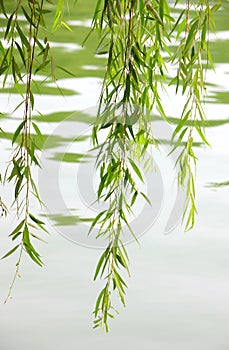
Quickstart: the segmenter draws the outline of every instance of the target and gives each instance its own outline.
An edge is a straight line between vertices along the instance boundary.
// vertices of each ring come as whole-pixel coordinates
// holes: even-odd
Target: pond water
[[[94,117],[104,70],[105,59],[94,55],[96,40],[92,35],[84,49],[81,45],[90,25],[89,19],[95,3],[91,1],[79,1],[71,15],[67,15],[67,23],[72,26],[72,33],[61,29],[57,35],[50,34],[53,49],[58,65],[67,64],[67,68],[75,74],[77,78],[70,78],[62,71],[58,72],[60,78],[58,84],[66,96],[59,96],[57,87],[49,81],[42,86],[42,95],[36,94],[35,107],[43,116],[37,112],[35,118],[42,132],[46,136],[45,151],[41,156],[45,165],[45,170],[49,176],[46,181],[41,174],[37,174],[42,195],[48,206],[47,212],[48,228],[51,234],[46,238],[48,244],[36,244],[45,261],[45,266],[39,269],[24,256],[21,271],[22,278],[18,279],[13,291],[13,299],[3,304],[14,272],[15,256],[0,263],[0,350],[34,350],[91,349],[126,349],[187,350],[229,350],[228,326],[229,318],[229,216],[229,187],[209,187],[208,183],[229,181],[229,112],[229,49],[229,2],[222,1],[223,5],[216,17],[217,33],[211,36],[215,72],[210,70],[207,75],[209,84],[206,112],[209,123],[206,130],[211,147],[205,148],[195,147],[198,158],[197,187],[197,199],[198,215],[195,229],[184,234],[179,224],[168,236],[164,234],[165,226],[174,204],[176,193],[173,184],[174,171],[171,162],[167,161],[163,150],[154,154],[161,178],[157,178],[163,185],[164,192],[161,204],[153,215],[155,221],[140,239],[140,245],[133,243],[128,245],[131,264],[131,277],[128,281],[127,308],[119,307],[120,313],[111,324],[111,331],[108,335],[92,329],[92,312],[97,294],[101,285],[92,281],[95,265],[101,253],[100,249],[90,249],[85,246],[99,248],[95,240],[87,238],[86,231],[89,224],[86,219],[99,209],[85,210],[92,201],[97,180],[93,178],[93,169],[85,165],[79,166],[81,160],[88,161],[84,154],[88,147],[88,137]],[[9,139],[17,124],[22,112],[19,108],[10,119],[1,115],[1,126],[6,132],[5,138],[0,139],[2,165],[8,158],[11,145]],[[10,113],[21,100],[9,86],[0,93],[1,113]],[[11,245],[7,235],[16,222],[13,215],[6,220],[1,219],[0,254],[4,254]],[[163,100],[170,117],[176,118],[180,101],[175,98],[172,88]],[[139,219],[146,213],[140,203],[137,214]],[[81,171],[81,177],[75,175]]]

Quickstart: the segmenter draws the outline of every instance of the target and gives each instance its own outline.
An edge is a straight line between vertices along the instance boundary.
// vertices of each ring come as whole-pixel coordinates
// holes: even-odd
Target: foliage
[[[9,298],[13,285],[18,274],[22,253],[24,250],[34,262],[41,267],[43,263],[39,254],[32,243],[31,238],[42,240],[42,238],[33,231],[40,230],[46,231],[43,225],[44,223],[34,215],[30,213],[30,195],[34,196],[42,205],[37,188],[30,169],[35,166],[40,166],[39,160],[36,153],[39,149],[32,135],[32,130],[40,139],[42,136],[38,126],[32,119],[32,112],[34,108],[34,97],[32,89],[33,76],[42,70],[46,74],[45,67],[52,64],[52,58],[46,32],[44,17],[46,10],[44,10],[44,1],[15,2],[14,8],[10,8],[10,15],[7,14],[7,9],[2,0],[1,5],[1,9],[6,19],[6,28],[4,38],[6,43],[5,48],[1,42],[0,48],[1,52],[1,64],[0,68],[1,74],[4,74],[3,87],[9,78],[13,78],[13,83],[22,99],[21,103],[16,107],[18,108],[23,104],[24,111],[22,119],[12,137],[12,145],[13,149],[11,157],[4,176],[3,182],[12,182],[14,185],[14,199],[11,207],[16,206],[18,219],[23,218],[14,230],[10,233],[9,237],[17,243],[2,259],[7,257],[19,249],[19,257],[16,266],[16,271],[6,300]],[[19,19],[19,15],[23,15],[28,24],[27,32],[21,29]],[[26,92],[22,93],[20,83],[26,83]],[[38,38],[39,31],[43,31],[43,41]],[[2,210],[7,211],[2,203]]]
[[[167,0],[98,0],[96,6],[92,23],[92,31],[97,31],[99,42],[96,55],[108,55],[107,62],[99,104],[97,121],[93,127],[92,139],[94,146],[98,151],[97,165],[100,175],[100,182],[98,188],[98,199],[107,202],[107,209],[100,212],[92,222],[90,235],[95,227],[99,227],[97,238],[103,237],[107,238],[107,245],[98,262],[93,279],[103,278],[105,283],[97,299],[94,311],[94,326],[109,331],[108,320],[114,317],[113,293],[117,292],[118,297],[124,306],[127,284],[123,276],[123,272],[129,275],[129,259],[123,240],[126,228],[134,235],[128,219],[139,196],[143,197],[149,202],[146,194],[140,191],[137,183],[145,181],[140,169],[150,167],[146,155],[149,148],[157,147],[157,142],[150,128],[150,116],[157,111],[166,122],[170,122],[164,110],[161,93],[167,86],[174,85],[177,93],[181,91],[185,98],[185,102],[171,141],[174,150],[182,149],[176,163],[179,169],[178,184],[186,190],[186,199],[183,218],[186,231],[194,226],[196,210],[195,199],[195,178],[196,158],[193,148],[195,134],[199,136],[202,143],[208,145],[204,130],[205,116],[202,103],[206,94],[205,77],[205,69],[212,64],[208,41],[209,30],[214,28],[213,14],[220,6],[220,2],[203,0],[196,1],[186,0],[184,8],[176,17]],[[37,154],[38,148],[32,134],[31,130],[41,138],[42,136],[37,124],[33,121],[34,98],[32,86],[36,84],[32,77],[38,73],[44,73],[45,79],[50,76],[55,82],[54,61],[49,44],[45,17],[54,7],[53,32],[62,25],[70,29],[63,21],[63,0],[51,7],[51,1],[37,0],[15,1],[13,9],[6,1],[0,0],[1,12],[5,15],[6,25],[5,38],[7,45],[0,44],[1,57],[0,74],[4,76],[3,87],[12,75],[14,85],[22,98],[20,105],[24,105],[24,115],[12,138],[13,152],[3,180],[13,182],[15,187],[14,199],[20,223],[9,236],[17,243],[3,258],[5,258],[19,250],[19,257],[13,283],[18,275],[22,252],[26,251],[32,260],[42,266],[41,258],[30,239],[41,237],[33,233],[34,228],[45,230],[43,222],[30,212],[30,196],[33,195],[40,201],[38,190],[32,176],[31,168],[40,166]],[[18,17],[20,13],[28,24],[27,32],[21,29]],[[0,208],[4,214],[8,211],[0,197]],[[21,91],[20,82],[26,83],[26,94]],[[171,66],[176,67],[176,74],[171,76]],[[174,9],[184,2],[176,0]]]
[[[127,225],[131,231],[125,212],[130,212],[133,204],[140,193],[132,177],[134,172],[143,180],[137,162],[144,163],[144,155],[149,146],[158,146],[150,130],[149,114],[157,110],[165,121],[169,122],[164,110],[160,92],[168,85],[175,84],[177,93],[180,89],[186,99],[180,119],[172,137],[173,148],[172,152],[179,146],[182,150],[177,160],[179,168],[178,179],[178,185],[186,189],[186,201],[183,217],[186,231],[194,226],[196,210],[195,199],[195,176],[196,158],[193,148],[193,133],[195,129],[203,143],[208,145],[204,132],[205,116],[202,103],[205,93],[205,76],[203,62],[203,58],[212,65],[208,42],[208,36],[209,28],[215,26],[211,15],[221,6],[218,2],[212,7],[208,1],[191,2],[186,0],[186,7],[180,13],[177,19],[172,15],[167,1],[121,1],[98,1],[94,15],[93,24],[98,33],[100,40],[97,50],[97,54],[108,53],[108,59],[100,101],[97,123],[94,128],[93,137],[94,144],[100,148],[97,166],[100,170],[100,182],[98,190],[98,201],[101,197],[109,203],[106,211],[99,214],[94,220],[92,227],[96,224],[100,226],[99,236],[106,236],[108,241],[107,249],[102,255],[97,266],[95,279],[101,271],[100,277],[105,276],[106,283],[104,288],[98,297],[94,312],[95,316],[95,327],[100,326],[108,330],[108,317],[113,317],[112,311],[113,307],[111,297],[115,289],[121,301],[125,306],[125,294],[126,284],[117,269],[123,268],[128,273],[128,258],[122,242],[123,228]],[[105,143],[99,144],[99,131],[107,130]],[[175,65],[177,71],[174,77],[169,76],[169,65]],[[129,185],[131,195],[128,203],[126,196],[126,190]],[[174,51],[170,45],[178,42]],[[176,0],[175,7],[180,2]]]

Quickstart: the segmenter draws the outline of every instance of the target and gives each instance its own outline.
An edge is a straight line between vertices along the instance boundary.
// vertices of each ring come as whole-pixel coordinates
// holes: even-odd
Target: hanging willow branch
[[[181,11],[176,21],[171,13],[168,2],[164,0],[145,1],[124,0],[108,1],[98,1],[93,18],[93,27],[97,30],[100,40],[96,53],[109,55],[101,94],[97,122],[94,127],[92,136],[94,144],[99,150],[97,161],[97,166],[100,172],[100,182],[98,188],[98,199],[108,203],[108,208],[97,215],[92,224],[91,231],[96,225],[99,229],[98,237],[104,236],[107,240],[107,247],[98,262],[94,279],[99,277],[105,279],[105,285],[98,297],[95,307],[95,326],[109,331],[108,319],[114,317],[112,295],[116,292],[124,306],[127,285],[121,273],[122,269],[129,275],[128,256],[123,244],[124,231],[127,226],[134,236],[128,221],[128,214],[132,212],[132,206],[140,194],[148,200],[145,194],[140,192],[134,180],[134,174],[144,182],[139,166],[144,167],[144,156],[149,146],[157,146],[150,128],[150,115],[157,110],[165,121],[169,122],[159,93],[169,85],[175,84],[177,94],[180,89],[185,99],[180,119],[172,137],[173,151],[179,146],[182,150],[177,160],[179,168],[178,185],[186,190],[186,201],[183,216],[186,231],[194,226],[196,210],[195,199],[195,177],[196,157],[193,150],[193,138],[194,130],[200,136],[203,143],[208,145],[204,132],[204,123],[205,117],[202,104],[205,94],[205,77],[203,59],[212,64],[208,43],[208,33],[211,21],[213,25],[212,13],[220,7],[219,1],[212,7],[207,0],[196,2],[187,0],[185,9]],[[167,66],[170,62],[177,67],[176,77],[170,77]],[[100,131],[106,131],[105,143],[99,141]],[[177,49],[173,50],[170,43],[172,39],[177,41]],[[179,1],[175,1],[175,8]]]
[[[190,10],[191,2],[187,0],[186,9],[181,14],[172,31],[177,30],[177,40],[181,34],[181,27],[185,22],[185,34],[171,60],[173,64],[178,64],[177,75],[173,78],[172,83],[176,84],[176,93],[180,87],[183,95],[186,94],[186,99],[180,119],[172,138],[178,137],[178,141],[176,142],[173,150],[180,146],[182,141],[185,140],[183,149],[177,160],[179,164],[178,184],[182,187],[186,189],[186,203],[183,215],[186,230],[192,229],[195,221],[195,215],[197,212],[195,204],[195,180],[196,158],[193,147],[193,132],[195,131],[201,139],[204,144],[210,146],[205,136],[204,126],[205,118],[205,113],[203,107],[203,103],[206,93],[206,86],[205,71],[208,66],[208,62],[213,67],[211,56],[208,43],[208,31],[213,23],[212,15],[219,7],[219,3],[211,8],[208,1],[200,1],[197,6],[192,5],[192,10],[194,10],[194,14],[190,20]],[[203,62],[204,58],[207,62],[204,69]],[[187,124],[191,125],[188,128]]]
[[[23,2],[17,1],[13,11],[11,7],[11,13],[9,17],[1,1],[1,7],[6,19],[6,29],[4,39],[8,42],[7,47],[1,46],[1,52],[2,56],[1,65],[1,72],[5,74],[3,86],[12,75],[14,85],[17,89],[18,93],[22,96],[22,101],[17,108],[24,106],[24,113],[21,122],[12,136],[12,145],[14,147],[10,161],[6,171],[4,180],[12,183],[14,187],[14,200],[12,206],[16,206],[18,220],[20,221],[16,228],[11,232],[9,236],[16,244],[9,252],[4,255],[2,259],[6,258],[15,252],[19,251],[18,259],[14,276],[6,301],[10,296],[15,281],[19,273],[20,264],[23,251],[25,251],[34,262],[40,266],[44,265],[40,256],[32,242],[32,238],[44,240],[34,232],[42,230],[47,232],[42,221],[30,212],[30,196],[34,196],[41,205],[42,203],[39,196],[38,190],[32,176],[32,167],[40,166],[38,158],[36,154],[38,147],[33,136],[32,132],[41,138],[41,133],[37,125],[32,120],[32,111],[34,107],[34,96],[32,90],[33,75],[44,68],[50,63],[49,54],[49,44],[47,39],[43,16],[44,11],[44,0],[32,1]],[[27,32],[21,26],[18,19],[19,14],[24,16],[29,24]],[[39,39],[38,33],[42,27],[45,36],[42,43]],[[20,84],[25,84],[26,89],[25,94],[21,91]]]

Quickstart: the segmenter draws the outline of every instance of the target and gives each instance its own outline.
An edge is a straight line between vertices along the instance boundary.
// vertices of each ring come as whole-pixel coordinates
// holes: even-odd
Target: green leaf
[[[100,198],[102,192],[105,186],[105,183],[107,179],[108,175],[108,173],[106,173],[101,179],[98,190],[97,195],[98,198]]]
[[[138,195],[138,193],[136,190],[133,195],[131,200],[131,204],[130,204],[132,207],[135,202]]]
[[[195,125],[196,130],[200,136],[202,140],[206,145],[210,146],[210,145],[206,138],[201,129],[198,125]]]
[[[21,191],[23,186],[22,185],[23,177],[20,177],[17,181],[15,186],[15,190],[14,197],[15,195],[15,200],[17,199]]]
[[[30,91],[30,102],[32,110],[34,109],[34,97],[32,91]]]
[[[156,20],[157,18],[157,20],[160,24],[161,25],[163,26],[163,22],[160,16],[157,12],[152,5],[148,4],[147,3],[147,8],[151,13]]]
[[[26,121],[24,121],[26,120],[22,121],[16,130],[13,136],[12,141],[12,145],[14,144],[19,135],[21,131],[25,125]]]
[[[2,11],[6,18],[7,18],[7,16],[4,5],[4,0],[0,0],[0,7]]]
[[[92,222],[89,232],[90,233],[96,224],[102,216],[106,211],[105,209],[104,211],[100,212],[94,219]]]
[[[140,192],[140,193],[143,197],[148,203],[151,207],[152,205],[152,204],[150,200],[147,195],[143,192]]]
[[[207,18],[205,18],[203,25],[201,36],[201,48],[203,49],[206,42],[207,25]]]
[[[212,13],[219,11],[217,10],[221,7],[221,3],[219,1],[218,3],[213,6],[212,5],[211,12],[214,12]]]
[[[100,270],[105,258],[107,257],[110,251],[110,243],[109,245],[106,249],[101,256],[97,265],[96,270],[94,276],[93,280],[94,279],[95,281],[98,275]]]
[[[76,75],[70,71],[68,70],[64,67],[57,65],[55,66],[60,69],[69,75],[73,77],[76,77]]]
[[[46,224],[44,222],[40,220],[35,217],[30,213],[29,212],[29,216],[32,220],[33,221],[38,224]]]
[[[16,233],[12,236],[12,240],[13,242],[16,238],[17,240],[17,236],[18,238],[22,233],[22,231],[20,231]]]
[[[62,16],[62,10],[63,4],[63,0],[58,0],[58,2],[56,6],[56,11],[54,20],[52,28],[52,32],[56,31],[60,25],[61,20]]]
[[[180,21],[185,13],[185,10],[183,10],[180,14],[177,20],[169,34],[170,37],[171,35],[174,31],[178,25]]]
[[[48,243],[46,241],[37,235],[33,233],[30,233],[32,237],[33,237],[38,240],[44,243]]]
[[[195,39],[196,32],[199,24],[199,19],[195,21],[192,25],[189,31],[189,32],[186,42],[184,51],[187,52],[191,46],[193,42]]]
[[[9,66],[3,66],[5,67],[1,67],[0,70],[0,75],[2,75],[5,71],[6,70],[7,70]]]
[[[23,6],[21,6],[21,8],[23,12],[25,17],[29,24],[32,24],[30,25],[35,26],[33,22],[32,21],[31,16],[28,14]]]
[[[139,169],[136,164],[132,159],[128,158],[131,165],[133,169],[142,182],[144,182],[143,178]]]
[[[72,32],[72,30],[70,26],[68,26],[68,24],[63,21],[62,21],[59,23],[65,27],[65,28],[71,32]]]
[[[9,33],[9,32],[11,25],[12,20],[15,14],[15,11],[13,12],[12,13],[8,20],[6,28],[5,33],[4,39],[6,39]]]
[[[37,252],[33,246],[30,241],[30,235],[27,224],[26,223],[23,232],[23,245],[27,253],[30,257],[37,265],[42,266],[43,264],[43,263],[38,252]]]
[[[22,31],[19,25],[18,26],[18,22],[16,25],[17,31],[22,42],[25,47],[28,48],[29,44],[29,43],[26,37]]]
[[[191,113],[191,109],[189,110],[188,110],[184,117],[181,119],[178,125],[174,131],[171,139],[171,141],[172,143],[175,137],[179,132],[185,124],[189,117]]]
[[[9,235],[9,237],[14,235],[15,233],[19,232],[23,225],[24,225],[25,221],[24,218],[18,225]]]
[[[95,317],[97,317],[99,309],[100,304],[102,299],[102,296],[103,298],[106,290],[106,286],[105,288],[103,288],[98,297],[96,302],[94,314],[95,314]]]
[[[130,75],[128,74],[126,78],[126,84],[124,94],[123,100],[124,102],[129,101],[130,95],[130,85],[131,87],[130,82]]]
[[[17,245],[13,248],[1,258],[1,260],[4,259],[12,254],[17,250],[20,245],[19,243],[18,245]]]
[[[33,122],[32,123],[33,127],[37,135],[40,139],[41,140],[43,140],[43,135],[42,135],[40,130],[38,126],[36,126],[38,125]]]
[[[24,67],[26,67],[26,63],[24,54],[21,47],[17,42],[16,40],[15,43],[17,47],[19,53],[23,63]]]

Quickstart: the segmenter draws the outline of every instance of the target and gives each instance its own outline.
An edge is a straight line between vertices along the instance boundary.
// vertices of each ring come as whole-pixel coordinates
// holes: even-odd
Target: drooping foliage
[[[208,145],[204,130],[205,116],[203,102],[206,92],[206,70],[208,65],[213,66],[209,46],[209,31],[214,29],[213,13],[221,6],[219,1],[210,2],[206,0],[192,1],[191,0],[170,2],[166,0],[98,0],[92,20],[92,30],[98,33],[98,46],[95,54],[108,56],[98,109],[97,120],[93,128],[92,139],[94,146],[98,151],[97,166],[100,176],[97,194],[99,200],[107,202],[107,208],[99,213],[92,222],[90,235],[96,226],[98,230],[97,238],[104,237],[107,241],[107,245],[98,262],[93,279],[104,278],[104,285],[97,299],[94,311],[94,326],[109,330],[108,323],[109,319],[114,317],[113,293],[116,293],[124,306],[127,284],[124,276],[129,274],[129,259],[123,240],[126,230],[136,237],[128,221],[139,195],[151,204],[146,194],[139,189],[138,182],[145,182],[140,169],[150,167],[146,153],[158,144],[151,127],[152,116],[157,112],[165,122],[170,123],[163,104],[162,92],[170,86],[175,86],[176,93],[184,94],[184,102],[177,125],[171,138],[172,152],[179,148],[180,152],[177,158],[178,176],[177,183],[185,190],[186,196],[183,218],[185,230],[191,229],[194,224],[196,212],[195,197],[195,170],[197,161],[193,147],[194,138],[197,134],[203,143]],[[12,137],[12,155],[5,174],[1,178],[2,182],[13,182],[15,188],[13,205],[16,206],[19,223],[10,235],[15,245],[4,257],[19,251],[16,271],[9,295],[19,271],[22,252],[27,252],[31,259],[39,265],[43,263],[32,242],[33,238],[41,239],[36,230],[46,230],[42,221],[30,212],[30,197],[34,196],[40,202],[39,191],[32,175],[32,168],[40,165],[37,155],[38,148],[32,134],[42,138],[42,134],[33,119],[34,97],[33,93],[34,77],[37,73],[49,76],[55,81],[54,69],[55,65],[49,43],[45,20],[46,13],[53,12],[53,31],[62,25],[68,28],[63,19],[64,0],[56,2],[40,0],[18,0],[9,6],[8,1],[0,0],[0,9],[5,18],[4,43],[0,44],[1,57],[0,73],[3,77],[3,86],[11,76],[21,100],[20,106],[24,105],[24,115]],[[18,15],[23,16],[28,25],[27,33],[20,26]],[[3,213],[7,213],[7,209],[0,197],[0,205]],[[21,83],[26,84],[26,92],[21,91]]]

